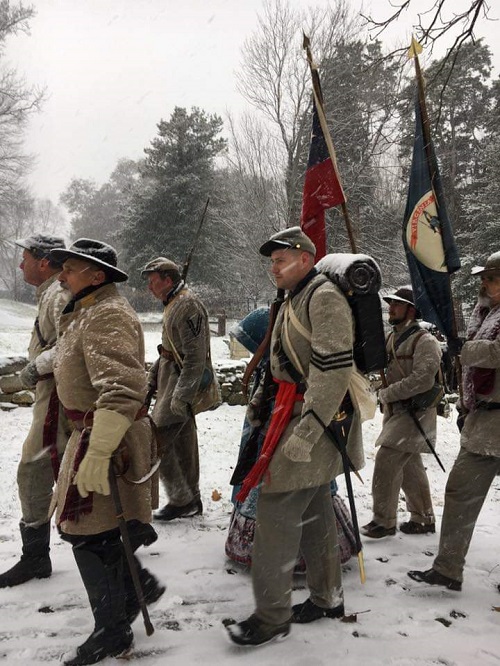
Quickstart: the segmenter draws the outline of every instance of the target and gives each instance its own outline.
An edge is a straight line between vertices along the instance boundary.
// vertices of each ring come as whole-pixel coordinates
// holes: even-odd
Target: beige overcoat
[[[44,378],[37,382],[35,390],[35,402],[33,408],[33,417],[29,432],[23,444],[22,455],[22,462],[27,464],[38,457],[43,448],[43,430],[51,395],[55,388],[55,382],[52,372],[53,353],[57,335],[59,317],[71,297],[70,292],[62,288],[55,274],[39,286],[36,290],[36,295],[38,310],[36,322],[32,332],[28,349],[28,357],[30,361],[36,360],[43,354],[45,359],[42,368],[37,368]],[[57,436],[57,447],[60,454],[64,451],[69,435],[68,425],[60,409]]]
[[[491,456],[500,457],[500,409],[488,411],[477,409],[467,415],[461,435],[461,446],[473,453]],[[461,362],[463,366],[470,366],[495,369],[495,377],[492,392],[487,395],[476,394],[476,399],[482,401],[500,403],[500,334],[494,340],[476,339],[466,342],[461,350]],[[491,309],[484,322],[485,326],[491,321],[491,326],[500,319],[500,304]]]
[[[99,409],[116,411],[129,419],[131,426],[124,438],[130,460],[127,475],[137,481],[149,472],[156,453],[149,422],[146,418],[135,419],[145,399],[147,388],[147,377],[144,365],[144,345],[142,329],[136,314],[126,300],[119,295],[114,284],[108,284],[77,301],[73,311],[62,315],[60,322],[60,335],[56,347],[55,373],[59,397],[65,408],[82,412]],[[56,521],[64,533],[86,535],[95,534],[118,527],[112,497],[93,493],[92,513],[81,516],[78,521],[59,521],[68,488],[73,476],[73,465],[80,433],[76,430],[70,438],[63,459],[55,493]],[[145,523],[150,522],[157,481],[156,477],[140,485],[130,485],[119,479],[118,486],[126,520],[136,519]]]
[[[170,407],[171,401],[174,396],[184,402],[192,405],[199,391],[200,383],[205,370],[211,371],[212,383],[217,382],[210,355],[210,335],[208,314],[201,300],[188,288],[184,287],[165,306],[163,315],[162,348],[168,352],[173,353],[173,347],[182,360],[182,369],[174,360],[160,356],[150,371],[149,383],[157,389],[156,401],[152,411],[153,420],[157,427],[166,426],[184,420],[184,417],[172,414]],[[203,392],[207,399],[204,409],[208,409],[216,404],[210,397],[210,392]]]
[[[376,442],[376,446],[384,446],[406,452],[432,453],[402,402],[416,395],[432,388],[439,369],[442,351],[436,338],[426,330],[422,335],[418,332],[411,335],[397,347],[398,338],[410,327],[415,325],[415,321],[410,321],[388,336],[387,349],[389,361],[386,375],[388,387],[380,390],[379,394],[384,406],[383,428]],[[436,431],[437,411],[435,407],[416,412],[417,418],[432,445],[436,443]],[[396,356],[393,355],[393,341],[396,346]],[[414,335],[420,335],[417,341]],[[390,409],[386,406],[390,403]]]
[[[322,275],[317,275],[296,294],[292,293],[280,310],[273,331],[271,347],[271,366],[273,377],[287,381],[293,381],[289,374],[280,366],[279,349],[281,345],[289,359],[293,360],[292,346],[302,367],[307,387],[304,396],[304,402],[296,403],[293,417],[279,443],[272,459],[262,487],[262,492],[283,492],[323,485],[335,478],[342,470],[341,457],[331,440],[324,432],[323,424],[328,425],[336,414],[346,393],[353,368],[353,320],[350,307],[340,290]],[[314,444],[311,449],[311,462],[294,462],[284,455],[282,448],[292,433]],[[355,414],[348,441],[348,453],[356,469],[361,469],[364,461],[359,415]],[[291,306],[301,325],[312,334],[310,343],[293,324],[288,326],[289,342],[285,339],[284,330],[285,318],[290,325],[288,309]]]

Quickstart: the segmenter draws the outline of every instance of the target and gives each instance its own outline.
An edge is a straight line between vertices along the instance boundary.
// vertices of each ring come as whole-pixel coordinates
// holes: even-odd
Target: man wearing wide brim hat
[[[149,291],[163,303],[162,340],[158,348],[159,356],[149,372],[150,395],[156,393],[156,399],[151,415],[156,427],[156,435],[162,455],[160,474],[169,502],[154,514],[155,520],[168,521],[193,517],[202,513],[203,509],[199,487],[199,455],[195,413],[209,409],[220,402],[218,382],[211,362],[209,321],[207,311],[200,298],[184,284],[178,266],[171,259],[161,256],[150,260],[142,270],[140,275],[147,281]]]
[[[382,430],[376,442],[378,447],[372,481],[372,500],[373,516],[371,521],[362,527],[362,533],[369,538],[379,538],[396,535],[398,506],[400,491],[404,492],[410,519],[400,524],[399,529],[406,534],[435,533],[435,520],[429,483],[421,455],[430,451],[409,410],[410,401],[416,396],[432,388],[440,367],[441,351],[438,341],[430,332],[421,328],[416,321],[419,314],[415,305],[413,290],[408,286],[402,286],[382,298],[389,304],[389,322],[393,328],[387,339],[386,345],[388,361],[386,376],[388,386],[380,389],[379,398],[384,414]],[[416,410],[414,414],[430,442],[435,445],[437,412],[435,407]]]
[[[85,238],[81,238],[76,241],[67,249],[55,249],[51,251],[50,256],[54,259],[62,263],[70,259],[75,259],[86,262],[98,267],[105,273],[105,282],[123,282],[128,280],[128,274],[117,267],[117,254],[113,247],[103,242]]]
[[[432,568],[425,571],[413,570],[408,574],[414,580],[459,591],[462,586],[466,558],[477,520],[492,483],[500,470],[500,253],[497,251],[488,257],[484,265],[473,268],[472,273],[481,279],[478,301],[471,315],[467,332],[467,340],[462,347],[460,357],[463,370],[461,404],[457,404],[463,425],[460,442],[461,448],[447,481],[438,555],[433,562]],[[495,569],[497,558],[496,552],[489,567],[485,562],[486,571]]]
[[[414,302],[413,290],[409,287],[401,287],[387,295],[383,296],[383,300],[390,305],[391,302],[405,303],[409,306],[413,307],[415,311],[414,319],[420,319],[420,313]]]
[[[56,519],[62,538],[72,544],[74,556],[88,595],[95,622],[94,631],[66,664],[73,666],[95,663],[109,656],[116,656],[129,648],[133,639],[131,623],[139,614],[139,605],[124,558],[115,505],[110,495],[109,472],[111,459],[119,460],[118,447],[126,450],[127,464],[125,473],[117,479],[119,494],[133,549],[153,542],[158,537],[150,525],[152,502],[157,495],[156,483],[148,476],[156,451],[146,411],[143,406],[147,391],[147,377],[144,364],[144,342],[140,321],[126,299],[119,295],[115,283],[125,281],[128,275],[117,267],[117,256],[113,247],[97,240],[79,238],[68,250],[56,249],[50,255],[65,263],[58,279],[71,292],[72,298],[61,316],[54,369],[59,397],[66,413],[74,428],[62,462],[55,497]],[[146,604],[156,600],[165,588],[137,561]],[[130,483],[145,478],[143,484]]]
[[[17,390],[30,389],[35,395],[30,430],[23,444],[22,453],[17,472],[18,490],[21,508],[20,531],[23,545],[21,560],[0,576],[0,588],[19,585],[35,578],[45,578],[51,575],[52,567],[50,556],[50,521],[48,517],[53,485],[59,462],[67,442],[69,434],[57,397],[52,369],[59,317],[71,295],[60,287],[57,277],[61,269],[60,263],[50,258],[50,250],[64,247],[64,239],[46,234],[36,234],[12,242],[23,250],[21,268],[25,282],[36,287],[37,314],[28,349],[29,364],[20,372]],[[0,380],[0,387],[8,380]],[[4,386],[10,391],[17,388]]]

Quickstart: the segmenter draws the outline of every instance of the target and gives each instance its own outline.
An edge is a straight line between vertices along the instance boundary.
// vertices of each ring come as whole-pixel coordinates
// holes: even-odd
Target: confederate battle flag
[[[334,162],[335,157],[329,151],[326,137],[321,124],[315,99],[313,99],[313,109],[312,130],[307,169],[304,183],[301,222],[301,227],[317,248],[316,261],[325,256],[326,252],[325,210],[345,202],[345,197]]]

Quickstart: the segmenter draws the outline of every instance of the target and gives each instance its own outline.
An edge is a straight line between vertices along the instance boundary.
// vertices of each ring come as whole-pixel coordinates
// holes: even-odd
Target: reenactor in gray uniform
[[[337,534],[329,484],[342,469],[340,454],[325,431],[338,412],[349,408],[345,398],[353,368],[353,319],[350,307],[340,289],[314,268],[315,246],[298,226],[277,233],[259,249],[262,254],[271,258],[272,272],[278,287],[289,292],[278,314],[273,330],[271,345],[271,371],[278,390],[269,428],[256,467],[260,469],[261,461],[270,458],[270,464],[261,474],[262,483],[257,508],[252,564],[252,578],[256,610],[247,620],[227,626],[230,639],[238,645],[255,646],[288,636],[291,622],[308,623],[325,617],[338,618],[344,614],[343,592]],[[292,575],[299,548],[306,562],[310,598],[302,603],[291,606]],[[355,469],[359,469],[363,463],[360,420],[356,411],[348,438],[347,449]]]
[[[85,642],[77,648],[76,655],[64,662],[70,666],[93,664],[109,656],[117,656],[129,649],[133,640],[131,625],[140,610],[119,530],[119,519],[126,521],[132,551],[157,539],[156,533],[150,524],[152,507],[157,502],[157,478],[153,473],[156,449],[144,403],[147,391],[147,374],[145,370],[143,332],[137,316],[125,298],[118,293],[115,283],[127,280],[128,275],[118,268],[116,253],[112,247],[97,240],[79,239],[67,250],[53,250],[52,255],[64,262],[59,279],[73,296],[61,315],[54,370],[59,398],[74,429],[63,458],[53,503],[57,524],[63,539],[72,544],[74,557],[88,596],[95,624],[93,631]],[[165,590],[136,557],[135,562],[146,603],[156,601]],[[110,471],[112,463],[119,499],[111,496]]]
[[[72,294],[62,288],[57,279],[62,265],[49,257],[50,249],[64,248],[64,240],[50,235],[39,234],[14,242],[24,250],[21,266],[25,282],[36,287],[36,294],[38,311],[28,350],[29,363],[20,374],[18,387],[34,390],[35,398],[32,423],[27,437],[23,445],[21,460],[18,467],[17,479],[21,510],[20,528],[23,546],[21,559],[11,569],[0,575],[0,588],[18,585],[35,578],[45,578],[51,576],[49,509],[54,481],[57,477],[59,462],[69,437],[68,429],[57,396],[52,368],[59,316]]]
[[[372,482],[373,519],[360,530],[366,536],[374,539],[396,534],[398,502],[401,488],[404,492],[410,520],[400,525],[400,530],[407,534],[435,533],[435,520],[428,478],[421,457],[421,453],[432,453],[413,418],[417,419],[432,446],[436,440],[437,411],[435,407],[414,411],[412,417],[408,403],[413,397],[432,388],[440,367],[441,351],[438,341],[431,333],[420,328],[416,321],[419,314],[415,306],[411,287],[402,287],[383,298],[389,305],[389,323],[394,327],[387,340],[388,365],[387,372],[387,387],[379,390],[379,398],[384,414],[382,431],[375,443],[379,448],[376,456]]]
[[[199,515],[203,510],[199,487],[199,463],[198,442],[193,404],[197,401],[197,411],[202,411],[213,406],[210,392],[206,391],[200,402],[196,400],[205,382],[212,384],[217,382],[210,359],[210,335],[207,311],[200,299],[182,281],[178,265],[164,257],[158,257],[147,264],[141,273],[148,281],[148,288],[154,296],[164,303],[162,335],[162,342],[158,347],[159,357],[150,371],[149,380],[150,395],[156,392],[156,400],[152,412],[152,418],[156,428],[156,435],[162,458],[160,474],[168,499],[168,504],[154,514],[155,519],[165,521]]]
[[[500,251],[489,256],[484,267],[476,267],[472,272],[480,277],[481,285],[479,297],[469,323],[467,340],[461,350],[461,361],[463,368],[463,394],[460,408],[463,425],[460,442],[461,449],[447,480],[438,554],[431,569],[424,571],[412,570],[407,574],[416,581],[441,586],[457,591],[461,591],[465,560],[479,514],[495,476],[500,474]]]

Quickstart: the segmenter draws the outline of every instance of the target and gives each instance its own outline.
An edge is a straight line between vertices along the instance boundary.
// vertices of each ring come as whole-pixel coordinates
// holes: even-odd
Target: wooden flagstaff
[[[341,204],[342,211],[352,253],[357,253],[357,246],[346,203],[346,199],[339,176],[335,151],[327,123],[324,108],[324,104],[318,69],[312,55],[309,37],[303,32],[303,47],[306,53],[311,75],[313,87],[313,95],[318,117],[325,140],[330,158],[340,186],[342,190],[344,200]],[[361,583],[365,583],[366,579],[362,546],[360,536],[354,497],[346,451],[347,436],[344,432],[343,442],[339,442],[343,464],[350,509],[355,533],[358,563]],[[384,381],[385,376],[382,368],[381,375]]]
[[[328,127],[325,115],[323,97],[320,82],[318,68],[313,58],[310,46],[310,40],[308,36],[303,33],[303,47],[306,53],[311,75],[313,86],[313,94],[320,123],[331,160],[336,173],[339,174],[338,170],[335,150]],[[346,203],[345,201],[341,203],[341,207],[349,239],[351,250],[353,253],[357,253],[356,243]],[[338,179],[341,189],[342,187],[340,177]],[[346,198],[344,193],[344,199]]]

